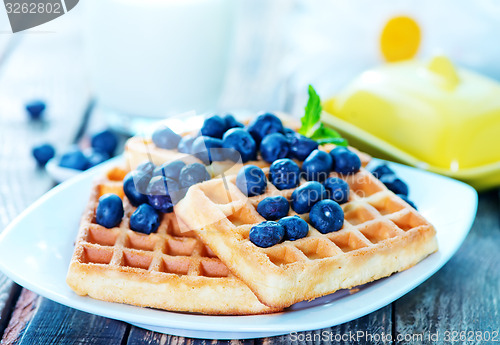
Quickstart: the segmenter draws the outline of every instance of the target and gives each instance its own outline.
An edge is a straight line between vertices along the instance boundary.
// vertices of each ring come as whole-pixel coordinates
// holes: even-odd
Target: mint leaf
[[[331,143],[342,146],[347,146],[347,140],[341,137],[339,133],[333,129],[325,126],[322,122],[319,127],[315,131],[310,138],[317,141],[320,145],[322,144]]]
[[[322,139],[316,139],[316,140],[319,145],[330,144],[334,144],[338,146],[342,146],[347,147],[348,145],[348,143],[346,139],[342,138],[324,138]]]
[[[314,132],[314,128],[319,121],[322,109],[321,104],[320,98],[314,88],[309,84],[308,91],[309,95],[309,99],[305,108],[305,113],[301,120],[302,125],[299,131],[300,134],[310,137]]]

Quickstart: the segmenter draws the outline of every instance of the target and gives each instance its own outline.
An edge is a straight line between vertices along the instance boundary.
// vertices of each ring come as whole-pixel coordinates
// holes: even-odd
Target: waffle
[[[256,210],[258,203],[264,198],[271,195],[281,195],[290,200],[293,189],[279,191],[270,182],[264,195],[248,198],[235,186],[235,175],[224,179],[214,179],[191,187],[186,196],[175,208],[177,215],[211,248],[233,273],[242,279],[265,305],[282,308],[303,300],[310,300],[343,289],[352,288],[409,268],[437,250],[437,244],[434,227],[414,209],[390,191],[368,171],[362,169],[358,173],[348,176],[330,174],[348,181],[350,188],[350,200],[342,206],[345,216],[344,226],[341,230],[327,234],[322,234],[310,225],[308,236],[295,241],[286,241],[268,248],[257,247],[249,239],[249,231],[253,225],[265,221]],[[308,213],[300,216],[309,223]],[[289,215],[297,214],[290,209]]]
[[[77,294],[89,296],[101,300],[169,310],[213,314],[253,314],[274,312],[279,310],[262,305],[249,288],[229,271],[225,265],[191,232],[181,232],[174,213],[163,215],[157,232],[149,235],[140,234],[129,229],[129,217],[135,209],[128,201],[123,193],[122,180],[126,172],[120,169],[113,169],[101,180],[96,183],[92,191],[88,206],[82,218],[81,225],[67,276],[67,283]],[[115,193],[124,199],[125,217],[117,228],[108,229],[97,224],[94,216],[99,197],[106,193]]]

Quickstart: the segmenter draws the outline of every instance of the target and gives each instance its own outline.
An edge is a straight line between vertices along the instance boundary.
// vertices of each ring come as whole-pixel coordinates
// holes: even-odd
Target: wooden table
[[[32,202],[54,185],[43,170],[37,169],[30,153],[32,145],[42,141],[52,141],[61,150],[80,139],[85,134],[103,122],[92,114],[92,99],[86,83],[81,51],[80,36],[68,19],[62,18],[56,31],[0,36],[0,231]],[[324,334],[345,335],[343,343],[357,343],[349,334],[364,332],[359,342],[368,344],[397,343],[428,344],[427,336],[439,334],[437,343],[451,343],[445,339],[447,332],[500,332],[500,203],[498,190],[480,194],[478,214],[472,230],[462,247],[449,263],[426,282],[392,304],[357,320],[327,329],[301,333],[297,340],[288,335],[270,338],[242,341],[242,343],[310,343]],[[46,299],[18,286],[0,274],[0,336],[3,344],[127,344],[207,343],[212,340],[197,340],[154,333],[117,321],[78,311]],[[238,74],[235,70],[229,79],[228,92],[225,96],[229,105],[237,99],[239,105],[277,109],[280,105],[271,101],[268,94],[278,94],[278,89],[266,89],[276,58],[275,54],[262,60],[253,71]],[[47,122],[42,123],[29,123],[22,105],[31,98],[42,98],[48,102]],[[497,343],[477,340],[476,333],[468,344]],[[392,341],[383,341],[382,334],[391,336]],[[334,343],[326,340],[318,340],[313,343]],[[230,93],[238,88],[238,95]],[[244,97],[251,101],[243,102]]]

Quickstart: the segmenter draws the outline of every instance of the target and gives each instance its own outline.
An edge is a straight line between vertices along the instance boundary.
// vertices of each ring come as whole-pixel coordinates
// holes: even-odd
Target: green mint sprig
[[[333,129],[325,126],[320,120],[322,110],[321,101],[319,96],[313,87],[310,84],[308,87],[309,99],[305,108],[305,113],[301,120],[301,128],[299,129],[299,133],[318,142],[319,145],[330,143],[340,146],[347,146],[348,144],[347,140],[341,137],[339,133]]]

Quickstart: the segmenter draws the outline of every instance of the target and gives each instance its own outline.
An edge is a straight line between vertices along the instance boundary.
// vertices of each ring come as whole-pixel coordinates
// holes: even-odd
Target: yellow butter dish
[[[426,62],[412,60],[386,64],[363,73],[348,86],[334,97],[324,102],[323,122],[335,128],[354,145],[376,156],[397,161],[462,180],[481,190],[500,185],[500,84],[486,77],[464,69],[456,68],[448,58],[439,55]]]

